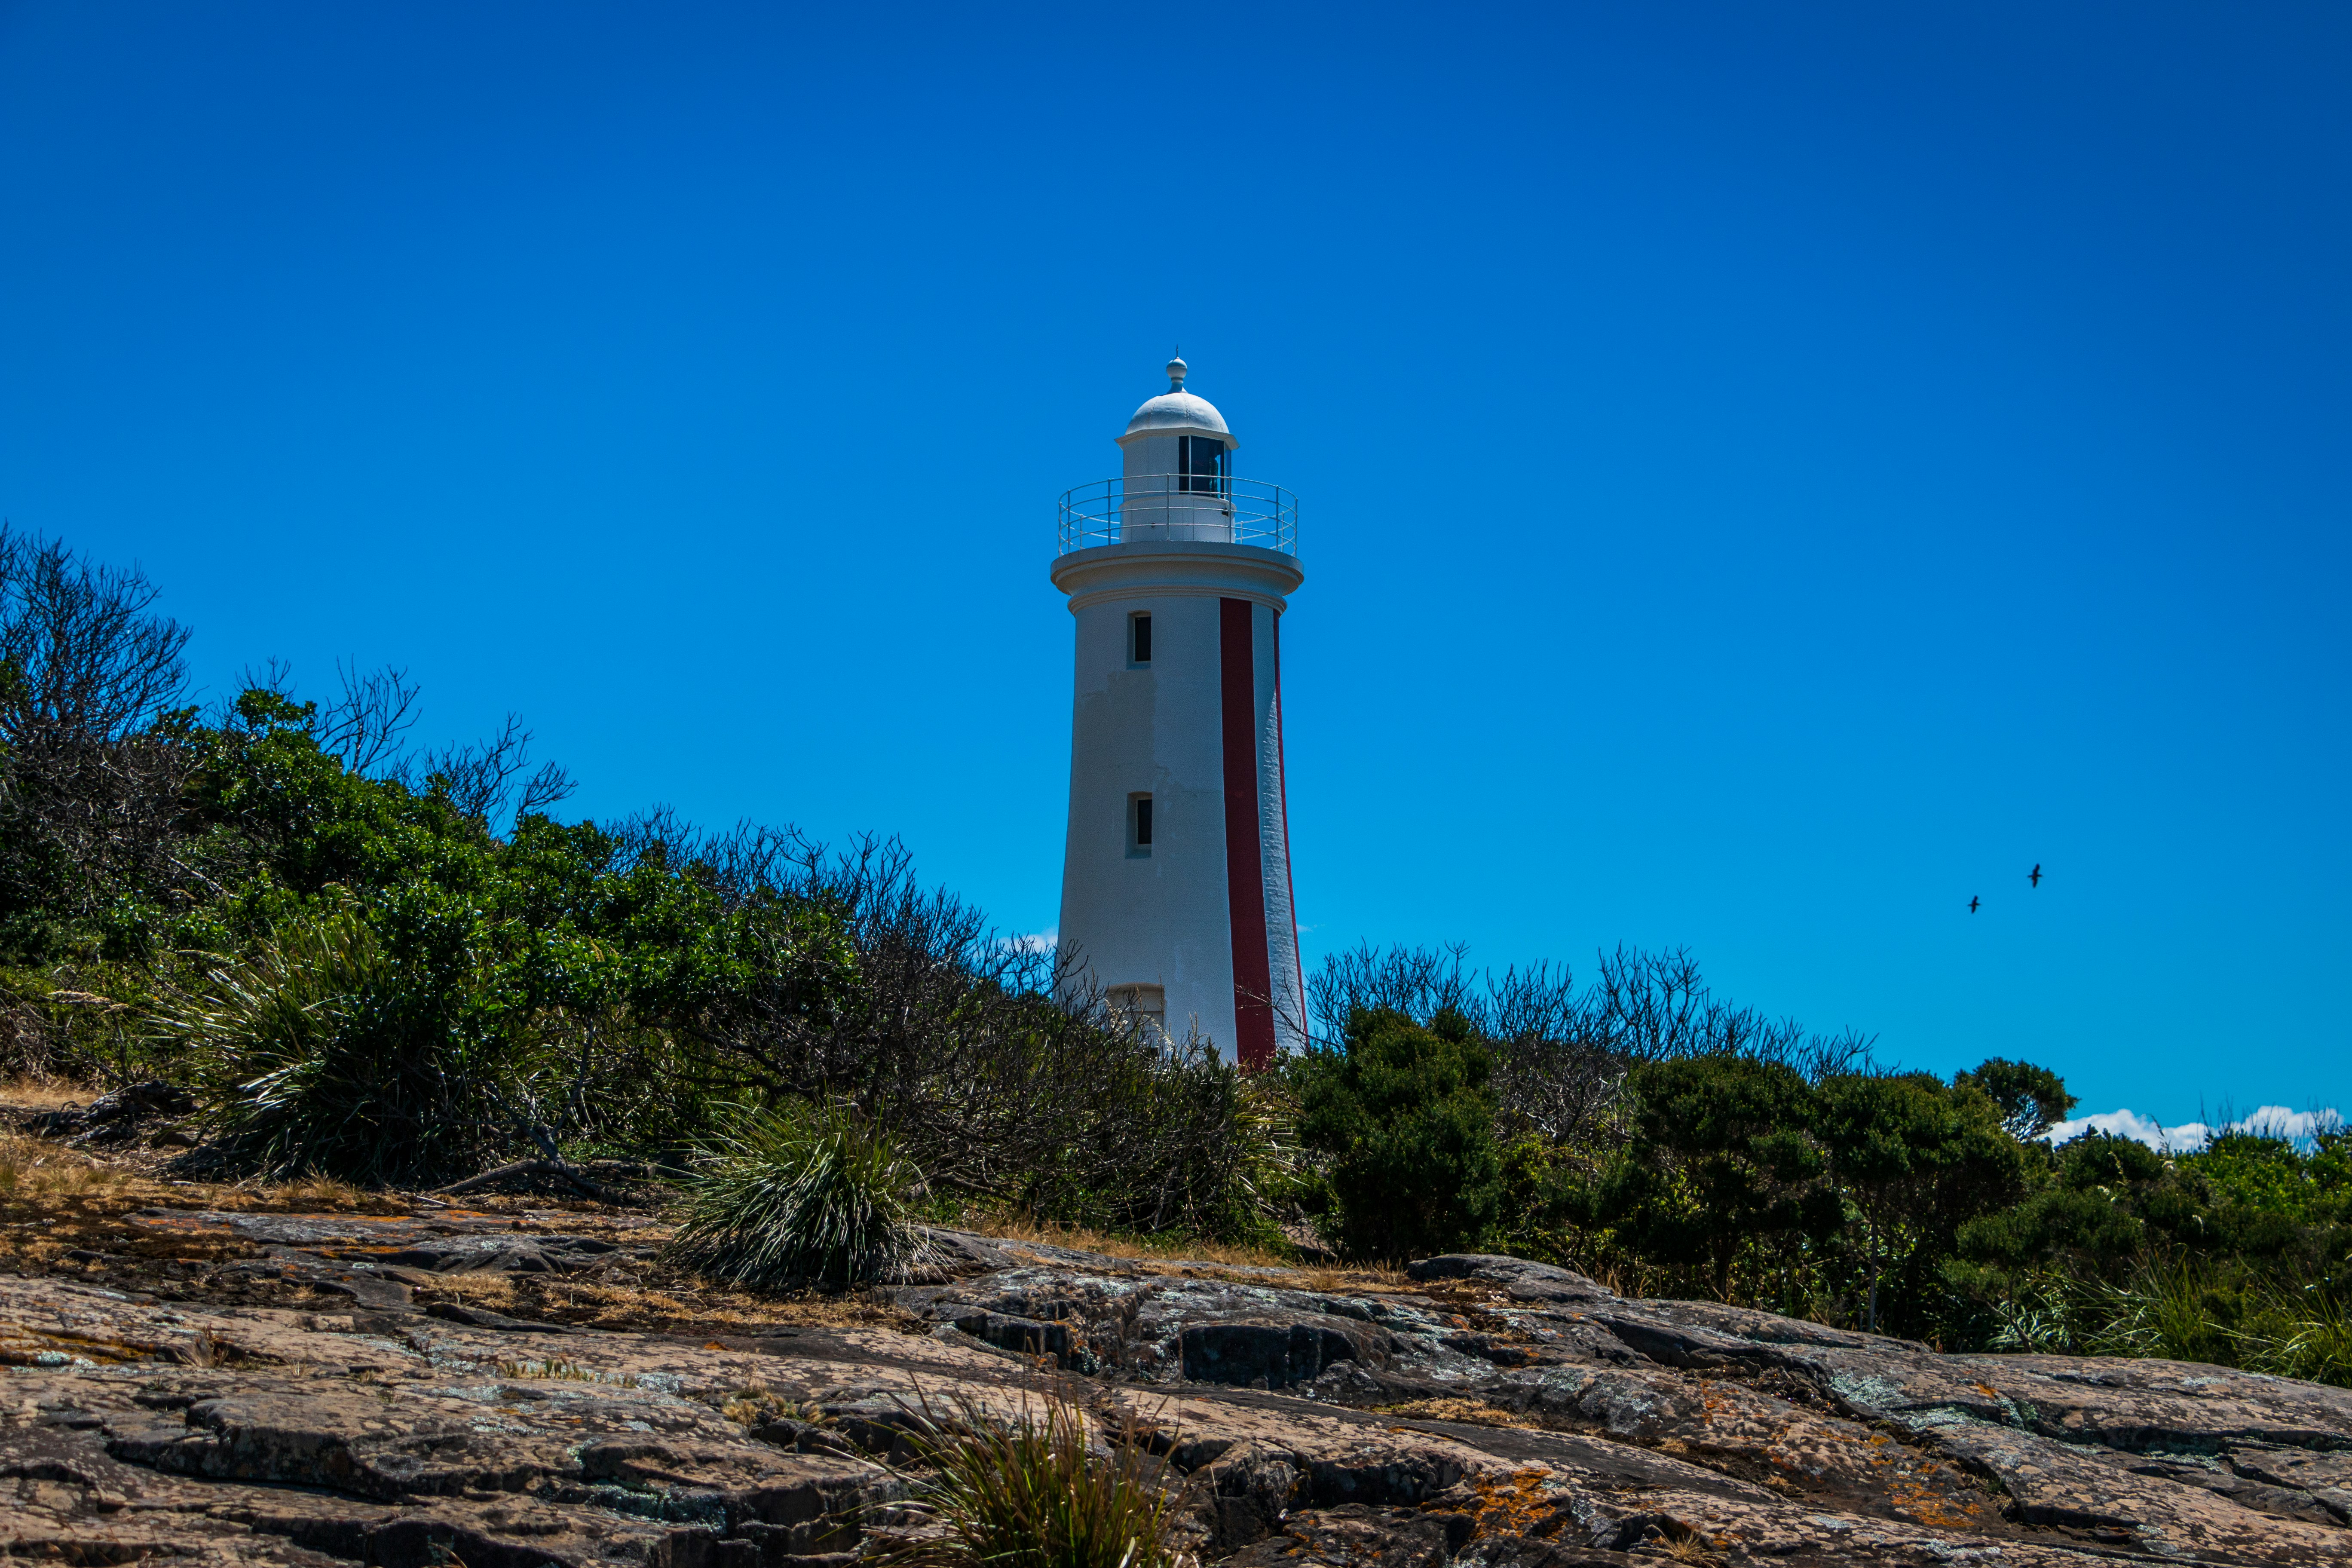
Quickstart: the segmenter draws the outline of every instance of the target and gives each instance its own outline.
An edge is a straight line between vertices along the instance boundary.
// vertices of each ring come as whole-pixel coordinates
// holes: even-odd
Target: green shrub
[[[1027,1412],[1009,1425],[969,1402],[959,1402],[951,1420],[932,1419],[918,1445],[919,1458],[937,1474],[919,1493],[914,1507],[940,1528],[883,1556],[895,1568],[1174,1568],[1176,1554],[1169,1547],[1170,1500],[1155,1481],[1156,1464],[1130,1430],[1099,1447],[1090,1441],[1087,1417],[1068,1402],[1047,1398],[1042,1419]]]
[[[498,1042],[468,1041],[411,984],[357,910],[344,908],[288,918],[245,959],[215,953],[187,954],[187,968],[163,983],[149,1013],[155,1053],[184,1062],[220,1150],[234,1161],[270,1173],[310,1172],[369,1182],[430,1178],[469,1170],[499,1139],[501,1093],[529,1070]]]
[[[847,1285],[901,1278],[928,1250],[919,1223],[919,1174],[882,1131],[847,1108],[830,1104],[783,1110],[748,1110],[714,1144],[692,1189],[689,1215],[671,1245],[674,1258],[702,1273],[757,1289]]]
[[[2025,1196],[2028,1174],[2026,1159],[1998,1103],[1965,1079],[1951,1086],[1923,1074],[1834,1074],[1815,1086],[1816,1133],[1828,1157],[1832,1178],[1854,1222],[1847,1227],[1866,1290],[1863,1327],[1914,1335],[1929,1330],[1932,1284],[1960,1228]],[[1881,1316],[1882,1287],[1895,1287],[1885,1321]]]
[[[1495,1232],[1505,1184],[1502,1154],[1495,1131],[1496,1107],[1486,1088],[1493,1058],[1459,1014],[1442,1012],[1423,1029],[1400,1012],[1360,1009],[1350,1019],[1340,1049],[1311,1051],[1289,1066],[1299,1106],[1298,1134],[1301,1146],[1326,1157],[1315,1197],[1332,1239],[1346,1255],[1396,1260],[1475,1246]]]
[[[1199,1042],[1145,1043],[1097,1036],[1097,1059],[1072,1074],[1071,1095],[1087,1095],[1086,1112],[1058,1146],[1023,1148],[1024,1162],[1001,1194],[1005,1206],[1045,1219],[1118,1234],[1189,1236],[1210,1241],[1279,1247],[1283,1241],[1275,1213],[1293,1182],[1292,1108],[1277,1081],[1248,1075]]]
[[[1813,1098],[1801,1073],[1785,1065],[1726,1055],[1644,1063],[1627,1077],[1632,1110],[1629,1144],[1599,1193],[1601,1213],[1614,1226],[1618,1240],[1648,1260],[1684,1269],[1700,1268],[1716,1298],[1729,1300],[1735,1263],[1746,1253],[1771,1257],[1792,1237],[1824,1237],[1839,1226],[1837,1196],[1822,1182],[1826,1163],[1811,1135]]]

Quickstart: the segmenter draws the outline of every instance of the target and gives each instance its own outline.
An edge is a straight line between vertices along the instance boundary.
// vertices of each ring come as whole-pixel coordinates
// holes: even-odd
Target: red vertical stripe
[[[1291,874],[1287,808],[1286,758],[1283,742],[1280,665],[1279,658],[1279,611],[1272,616],[1275,700],[1274,766],[1276,778],[1280,781],[1284,857],[1283,873],[1286,906],[1291,917],[1290,948],[1296,987],[1289,1003],[1299,1010],[1299,1016],[1293,1021],[1295,1029],[1303,1035],[1306,1027],[1303,962],[1299,952],[1296,926],[1296,889]]]
[[[1255,1070],[1273,1064],[1276,1044],[1264,888],[1255,733],[1253,604],[1245,599],[1220,598],[1220,637],[1225,838],[1235,1012],[1236,1058],[1244,1069]]]

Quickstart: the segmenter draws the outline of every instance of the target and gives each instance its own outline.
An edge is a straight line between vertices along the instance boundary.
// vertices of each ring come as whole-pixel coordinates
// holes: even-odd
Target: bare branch
[[[391,665],[362,675],[356,665],[338,661],[337,669],[342,693],[319,713],[316,734],[322,749],[339,755],[352,773],[374,776],[399,758],[404,735],[417,721],[416,703],[422,688],[408,679],[406,670]]]
[[[567,771],[556,763],[550,762],[541,765],[522,785],[514,810],[515,821],[519,824],[526,816],[543,815],[552,806],[574,794],[578,786]]]

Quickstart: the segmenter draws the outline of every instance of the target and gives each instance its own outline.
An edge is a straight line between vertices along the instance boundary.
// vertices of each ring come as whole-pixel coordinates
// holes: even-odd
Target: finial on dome
[[[1188,369],[1186,363],[1180,357],[1172,357],[1166,368],[1171,380],[1171,392],[1182,391],[1182,386]]]

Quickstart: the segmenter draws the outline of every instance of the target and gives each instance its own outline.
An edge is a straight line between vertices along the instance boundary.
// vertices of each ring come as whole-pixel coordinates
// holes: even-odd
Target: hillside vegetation
[[[1328,962],[1312,984],[1316,1048],[1250,1079],[1202,1042],[1144,1037],[1100,1004],[1068,955],[1003,939],[954,895],[923,887],[892,842],[828,851],[788,829],[696,830],[658,811],[609,823],[559,821],[567,776],[531,762],[520,723],[474,746],[411,748],[417,692],[395,671],[346,672],[318,700],[271,667],[210,709],[188,701],[184,628],[159,616],[140,574],[83,563],[58,542],[0,532],[0,1049],[16,1073],[187,1089],[202,1140],[182,1168],[427,1188],[527,1161],[526,1178],[593,1185],[584,1162],[625,1159],[681,1186],[680,1257],[744,1285],[844,1284],[905,1267],[921,1247],[919,1222],[978,1215],[1282,1250],[1311,1241],[1361,1260],[1487,1248],[1575,1266],[1633,1292],[1697,1295],[1962,1346],[2162,1354],[2352,1382],[2343,1273],[2352,1237],[2352,1142],[2330,1131],[2307,1147],[2238,1133],[2182,1157],[2095,1135],[2053,1149],[2039,1136],[2074,1103],[2053,1071],[1997,1058],[1950,1080],[1881,1068],[1859,1037],[1819,1037],[1716,999],[1686,955],[1617,952],[1582,985],[1561,968],[1478,976],[1454,952],[1360,951]]]

